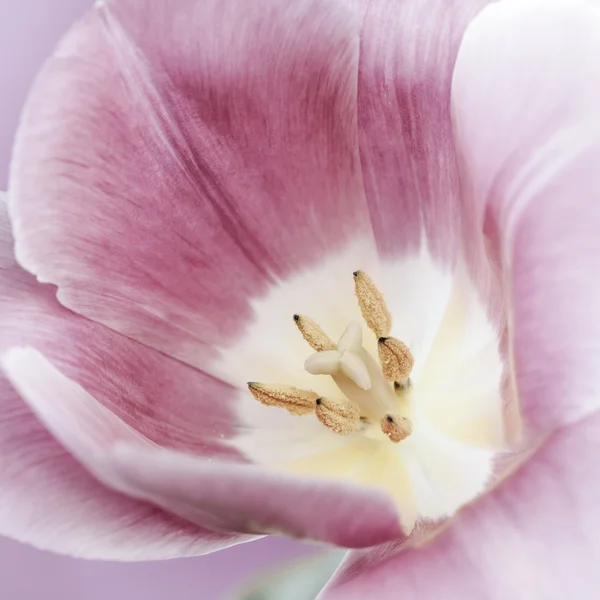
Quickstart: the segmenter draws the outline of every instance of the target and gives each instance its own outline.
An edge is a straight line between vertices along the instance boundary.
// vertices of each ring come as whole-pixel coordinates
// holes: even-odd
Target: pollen
[[[314,414],[320,423],[338,436],[356,433],[387,443],[388,439],[397,444],[412,433],[412,423],[408,418],[414,414],[410,395],[405,392],[411,384],[409,377],[414,361],[411,351],[402,341],[389,336],[392,320],[382,294],[364,271],[356,271],[353,275],[359,306],[368,327],[378,335],[379,363],[363,344],[363,325],[358,321],[351,320],[344,331],[338,331],[339,338],[336,344],[318,323],[305,315],[293,314],[294,321],[304,339],[315,352],[304,360],[304,370],[313,376],[329,376],[341,394],[324,397],[317,393],[286,385],[275,385],[252,382],[248,386],[255,399],[265,405],[283,408],[294,415]]]
[[[320,352],[330,350],[335,350],[337,347],[335,343],[323,330],[315,321],[305,316],[294,314],[293,318],[299,330],[306,341],[316,352]]]
[[[369,276],[363,271],[358,270],[353,273],[355,286],[355,291],[363,317],[369,327],[375,334],[378,338],[388,336],[390,333],[392,325],[392,317],[385,302],[383,295],[375,285]]]
[[[358,429],[360,422],[360,413],[357,406],[348,400],[323,398],[316,399],[316,415],[319,421],[327,428],[340,435],[347,435],[353,433]]]
[[[399,382],[400,387],[404,385],[411,373],[414,363],[414,358],[408,346],[398,339],[391,337],[381,337],[378,342],[378,350],[384,376],[389,381]]]
[[[457,264],[456,274],[436,265],[429,271],[427,248],[398,262],[385,260],[378,263],[369,240],[361,240],[347,255],[341,245],[336,253],[272,284],[265,295],[248,298],[254,315],[244,321],[235,344],[221,347],[222,358],[212,369],[234,385],[241,374],[243,390],[231,390],[237,417],[231,443],[248,459],[276,473],[350,483],[384,492],[396,508],[401,527],[408,536],[419,525],[444,521],[496,483],[495,456],[511,450],[512,424],[505,417],[511,404],[518,405],[518,394],[507,385],[507,366],[500,352],[505,326],[504,315],[488,316],[483,299],[471,280],[467,265]],[[365,265],[372,263],[386,280]],[[244,386],[245,381],[262,381],[249,384],[250,392]]]
[[[394,443],[398,443],[407,438],[411,434],[413,429],[412,422],[407,418],[400,415],[393,414],[388,414],[383,417],[380,423],[382,432]]]
[[[292,386],[278,385],[269,385],[253,382],[249,382],[248,387],[255,399],[265,405],[284,408],[294,415],[303,415],[314,412],[318,395],[311,391],[304,391]]]

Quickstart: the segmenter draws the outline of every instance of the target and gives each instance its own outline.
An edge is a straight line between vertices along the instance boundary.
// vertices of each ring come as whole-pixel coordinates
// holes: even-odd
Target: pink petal
[[[217,453],[237,456],[234,452],[223,444],[223,439],[234,434],[237,425],[232,406],[235,390],[222,382],[113,332],[105,327],[84,319],[61,306],[56,300],[54,287],[40,284],[16,264],[12,255],[12,241],[4,203],[0,203],[0,353],[14,346],[31,346],[42,352],[64,374],[78,383],[101,403],[144,436],[158,444],[199,453]]]
[[[122,560],[145,560],[202,554],[242,541],[240,536],[209,532],[143,502],[131,499],[110,490],[95,479],[49,432],[4,378],[0,378],[0,534],[45,549],[87,558]],[[55,408],[65,408],[63,400],[77,402],[81,397],[62,397],[60,387],[51,387],[52,382],[43,381],[45,395]],[[100,422],[79,420],[89,430]],[[26,373],[22,383],[30,383],[32,372]]]
[[[366,546],[401,536],[398,516],[391,501],[380,493],[351,486],[280,477],[245,464],[215,460],[238,457],[222,443],[235,422],[228,414],[227,386],[211,387],[205,375],[69,312],[56,303],[49,288],[37,284],[31,276],[18,268],[10,257],[10,241],[5,222],[0,247],[2,359],[2,370],[33,411],[12,393],[0,397],[6,422],[0,419],[0,446],[7,470],[0,469],[0,497],[7,512],[0,512],[0,532],[49,548],[86,555],[140,558],[205,552],[247,539],[230,531],[256,534],[275,531],[351,546]],[[139,509],[141,521],[140,543],[145,543],[154,530],[168,538],[163,551],[149,540],[147,549],[137,545],[135,528],[126,531],[122,523]],[[127,442],[139,455],[124,464],[120,455],[110,461],[110,450],[115,444]],[[195,528],[146,505],[126,498],[129,494],[167,509],[200,526]],[[201,458],[157,451],[157,443],[205,455]],[[106,543],[91,547],[84,543],[98,528],[106,532]],[[87,507],[93,505],[90,496],[106,503],[97,520]],[[49,482],[53,485],[51,503],[42,492]],[[41,512],[48,520],[46,527],[34,527]],[[63,445],[57,443],[34,416],[33,412]],[[132,535],[119,549],[111,546],[122,541],[120,536]],[[126,493],[121,496],[109,491],[108,487]],[[108,486],[100,486],[88,471]],[[223,534],[206,531],[217,526]],[[74,510],[70,503],[80,502]]]
[[[381,547],[374,552],[352,553],[321,597],[325,600],[365,598],[376,589],[378,597],[462,600],[521,598],[589,598],[597,596],[600,584],[596,566],[600,555],[600,522],[597,509],[600,443],[599,380],[600,337],[598,269],[600,209],[596,196],[600,185],[600,125],[597,108],[600,100],[600,37],[600,10],[593,3],[540,0],[505,1],[485,10],[468,30],[457,63],[453,91],[455,121],[466,186],[465,202],[473,261],[484,255],[480,244],[486,244],[493,257],[501,263],[511,306],[511,343],[516,384],[528,433],[537,437],[555,431],[521,469],[504,480],[497,489],[462,512],[438,538],[418,548],[402,550],[401,542]]]
[[[193,522],[207,524],[218,531],[238,531],[244,533],[274,533],[326,542],[345,547],[365,547],[403,537],[393,502],[384,494],[376,490],[342,483],[292,476],[285,476],[256,467],[216,461],[209,461],[167,450],[151,450],[120,446],[108,463],[107,470],[114,469],[110,477],[121,481],[122,488],[129,494],[156,504]]]
[[[597,565],[600,554],[600,514],[597,509],[600,486],[600,416],[596,415],[584,422],[556,433],[520,471],[502,483],[498,489],[459,514],[449,529],[427,545],[390,555],[383,561],[371,551],[350,553],[334,578],[322,593],[318,600],[364,600],[376,592],[379,599],[417,598],[421,600],[501,600],[526,598],[552,600],[566,598],[596,598],[600,587]]]
[[[462,34],[466,25],[488,0],[381,0],[368,3],[361,39],[358,97],[358,112],[361,159],[371,218],[380,251],[386,255],[419,249],[423,230],[433,254],[447,262],[455,256],[459,245],[460,223],[458,176],[450,118],[450,89],[452,72]]]
[[[501,264],[512,326],[510,332],[511,362],[525,426],[531,435],[543,435],[560,424],[573,422],[600,408],[598,364],[600,360],[600,235],[600,204],[596,193],[600,186],[600,60],[600,11],[594,2],[529,1],[499,3],[487,9],[468,32],[459,57],[453,85],[453,103],[456,129],[465,179],[465,213],[471,217],[468,226],[472,260],[490,254]]]
[[[21,270],[14,262],[4,203],[0,202],[0,349],[4,358],[4,370],[24,396],[37,401],[39,417],[46,421],[52,416],[58,424],[77,419],[73,432],[91,433],[97,444],[76,454],[81,462],[89,461],[99,449],[122,439],[124,431],[146,444],[149,437],[154,442],[198,452],[231,454],[218,435],[232,425],[227,406],[226,385],[213,383],[204,375],[83,319],[60,306],[55,300],[52,287],[37,284],[32,276]],[[0,378],[0,533],[43,548],[87,557],[135,560],[205,553],[239,541],[239,535],[224,536],[202,530],[154,508],[110,491],[94,479],[68,451],[53,438],[4,378]],[[68,397],[57,387],[56,374],[50,376],[40,367],[51,363],[14,362],[32,354],[39,359],[41,349],[73,379],[68,381],[79,390]],[[40,350],[6,349],[24,343]],[[127,426],[99,403],[96,398],[132,426]],[[94,410],[107,415],[102,428]]]
[[[282,475],[250,465],[184,454],[160,448],[149,442],[103,407],[79,385],[62,374],[38,351],[28,348],[15,348],[4,354],[2,361],[3,371],[36,415],[61,443],[99,480],[109,488],[122,492],[126,496],[148,502],[197,525],[196,537],[204,540],[203,551],[209,551],[249,539],[235,533],[252,534],[280,533],[350,547],[364,547],[403,537],[398,516],[391,498],[377,491],[349,485]]]
[[[39,76],[25,112],[14,155],[11,196],[19,261],[42,280],[58,284],[61,303],[114,329],[194,365],[204,365],[216,346],[232,338],[252,314],[248,299],[293,270],[314,263],[355,236],[372,235],[361,181],[357,142],[356,103],[359,16],[344,3],[325,0],[239,0],[107,1],[98,6],[68,35]]]

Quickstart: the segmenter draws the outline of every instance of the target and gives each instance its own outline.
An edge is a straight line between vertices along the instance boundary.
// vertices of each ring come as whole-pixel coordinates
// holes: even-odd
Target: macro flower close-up
[[[274,533],[348,550],[318,600],[404,599],[490,600],[590,599],[600,593],[600,510],[600,199],[600,3],[588,0],[100,0],[64,37],[37,77],[23,112],[13,150],[8,190],[0,204],[0,534],[51,551],[84,558],[135,561],[201,555]]]

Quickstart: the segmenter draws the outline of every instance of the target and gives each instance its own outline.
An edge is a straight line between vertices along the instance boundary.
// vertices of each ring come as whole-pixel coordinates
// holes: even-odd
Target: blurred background
[[[0,600],[38,600],[42,598],[68,600],[229,600],[240,596],[235,592],[265,571],[269,571],[297,559],[315,553],[311,547],[287,540],[271,538],[225,550],[212,555],[190,559],[140,564],[130,564],[83,561],[41,552],[0,537]],[[36,72],[69,26],[93,4],[93,0],[0,0],[0,189],[6,189],[11,148],[21,108]],[[280,599],[293,600],[286,591]]]

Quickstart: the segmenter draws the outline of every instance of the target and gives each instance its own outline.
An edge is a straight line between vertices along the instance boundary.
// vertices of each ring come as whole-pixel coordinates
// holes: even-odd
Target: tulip
[[[0,533],[55,551],[88,557],[133,560],[202,554],[274,532],[351,549],[320,597],[327,600],[406,597],[460,599],[591,597],[600,587],[595,571],[600,525],[595,513],[600,394],[598,372],[600,329],[598,158],[600,87],[600,8],[590,0],[376,0],[367,3],[347,0],[110,0],[99,3],[64,39],[35,82],[16,141],[0,251],[2,287],[0,433]]]

